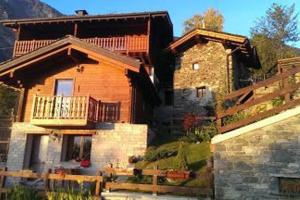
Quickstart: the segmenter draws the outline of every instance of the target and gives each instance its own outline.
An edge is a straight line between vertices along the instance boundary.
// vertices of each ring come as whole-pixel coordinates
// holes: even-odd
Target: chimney
[[[75,12],[77,16],[87,16],[88,14],[89,13],[85,10],[76,10]]]

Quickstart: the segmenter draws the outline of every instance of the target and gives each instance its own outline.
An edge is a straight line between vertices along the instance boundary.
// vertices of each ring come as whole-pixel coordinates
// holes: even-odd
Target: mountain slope
[[[0,20],[7,19],[25,18],[44,17],[53,17],[63,15],[53,8],[46,4],[38,0],[0,0]],[[10,58],[12,53],[12,49],[14,42],[14,33],[10,30],[0,25],[0,62]]]

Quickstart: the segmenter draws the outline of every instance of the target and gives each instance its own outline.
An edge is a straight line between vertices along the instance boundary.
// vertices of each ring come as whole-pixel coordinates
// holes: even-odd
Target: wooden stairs
[[[247,125],[279,113],[288,109],[295,107],[300,104],[300,57],[296,57],[294,58],[279,60],[277,65],[278,67],[278,72],[276,75],[247,87],[238,90],[226,95],[224,99],[223,110],[217,113],[217,119],[218,129],[220,133],[224,133]]]

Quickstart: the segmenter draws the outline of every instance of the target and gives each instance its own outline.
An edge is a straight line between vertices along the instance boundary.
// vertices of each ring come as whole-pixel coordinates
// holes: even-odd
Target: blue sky
[[[214,8],[220,11],[225,18],[224,31],[244,35],[249,36],[250,29],[254,24],[255,21],[258,17],[263,16],[272,3],[276,3],[286,5],[290,5],[296,2],[296,12],[300,12],[300,1],[292,0],[273,0],[275,1],[267,0],[41,0],[46,3],[47,3],[61,12],[70,15],[74,13],[74,10],[81,9],[86,9],[91,14],[99,14],[116,13],[133,12],[167,10],[169,13],[174,26],[174,34],[179,37],[182,33],[183,27],[183,22],[197,13],[202,13],[209,8]],[[293,45],[300,47],[300,42]]]

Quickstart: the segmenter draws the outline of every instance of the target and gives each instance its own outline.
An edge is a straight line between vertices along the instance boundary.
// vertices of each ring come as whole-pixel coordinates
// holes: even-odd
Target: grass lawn
[[[210,146],[209,142],[204,142],[197,144],[195,142],[191,142],[186,136],[173,136],[169,134],[159,135],[148,149],[148,151],[168,151],[172,150],[177,151],[181,143],[183,146],[183,151],[185,155],[188,167],[188,170],[195,172],[205,172],[206,168],[206,160],[211,157]],[[178,160],[177,154],[167,158],[163,158],[152,162],[146,161],[141,161],[135,164],[137,168],[145,169],[145,168],[149,169],[153,169],[157,165],[161,170],[168,169],[176,169],[177,164]],[[192,180],[177,182],[179,183],[172,183],[178,185],[191,186],[203,186],[203,181],[196,179],[190,179]]]

